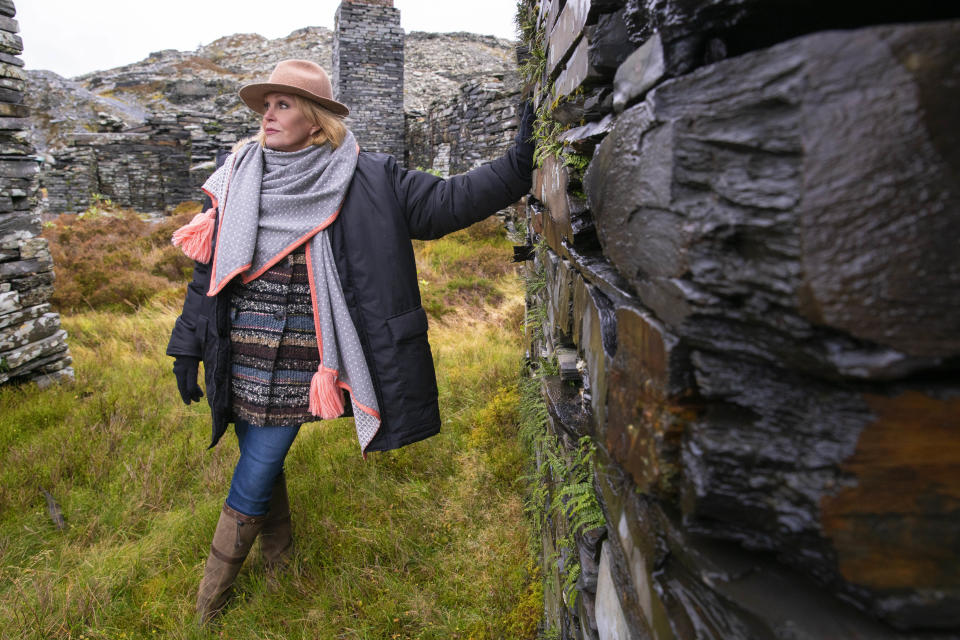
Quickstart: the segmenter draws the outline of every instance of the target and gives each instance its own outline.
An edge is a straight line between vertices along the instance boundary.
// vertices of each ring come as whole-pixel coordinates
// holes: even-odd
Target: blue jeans
[[[234,472],[226,504],[240,513],[251,516],[265,515],[268,511],[274,483],[277,477],[283,470],[284,459],[300,428],[300,425],[263,427],[254,425],[242,420],[237,420],[235,426],[240,448],[240,456]]]

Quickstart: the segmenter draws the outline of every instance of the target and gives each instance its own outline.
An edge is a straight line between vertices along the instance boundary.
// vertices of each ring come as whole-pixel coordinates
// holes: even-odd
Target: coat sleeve
[[[166,354],[174,357],[182,355],[202,358],[202,346],[201,339],[196,329],[202,313],[204,298],[209,286],[209,275],[210,265],[195,262],[192,279],[188,286],[182,312],[176,321],[167,347]]]
[[[514,203],[530,190],[531,182],[533,146],[529,141],[520,141],[519,136],[514,146],[502,157],[463,174],[444,179],[423,172],[404,169],[395,164],[393,170],[394,189],[406,217],[410,237],[417,239],[434,239],[468,226]]]
[[[203,345],[200,336],[197,331],[197,326],[203,311],[206,293],[209,289],[210,269],[210,264],[195,262],[191,281],[188,285],[185,300],[181,314],[176,321],[167,347],[166,354],[173,357],[181,355],[202,358],[203,354]],[[218,151],[216,157],[216,165],[218,169],[224,164],[228,154],[222,151]],[[201,210],[205,211],[214,205],[210,196],[205,194],[202,201]],[[217,223],[220,215],[217,210],[214,226],[214,235],[210,243],[215,246]]]

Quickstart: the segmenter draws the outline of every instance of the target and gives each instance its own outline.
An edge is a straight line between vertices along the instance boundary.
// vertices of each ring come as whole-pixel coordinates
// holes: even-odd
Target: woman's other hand
[[[515,140],[518,156],[518,162],[528,175],[532,169],[532,165],[535,147],[534,134],[534,125],[536,114],[533,104],[529,99],[518,106],[518,130]]]
[[[203,397],[203,393],[197,383],[200,358],[185,356],[177,356],[174,361],[173,370],[176,377],[179,392],[184,403],[188,405],[192,402],[198,401]]]
[[[518,125],[518,133],[516,139],[517,144],[533,144],[533,128],[536,115],[532,101],[527,100],[518,105],[519,122]]]

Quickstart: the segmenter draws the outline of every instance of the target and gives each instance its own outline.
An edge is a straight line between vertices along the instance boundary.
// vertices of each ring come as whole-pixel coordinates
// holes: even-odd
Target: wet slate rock
[[[546,253],[548,287],[535,297],[549,308],[543,345],[559,357],[574,342],[583,363],[583,414],[591,416],[600,491],[609,531],[599,565],[593,610],[599,637],[686,638],[812,638],[845,637],[947,640],[960,625],[960,568],[952,541],[960,536],[956,491],[960,454],[952,436],[958,429],[956,323],[956,239],[943,224],[956,227],[959,141],[955,115],[958,36],[953,24],[896,26],[817,35],[745,55],[820,24],[854,27],[893,14],[891,3],[818,10],[792,21],[798,3],[698,2],[630,2],[671,16],[632,45],[660,41],[642,55],[662,57],[661,69],[644,81],[644,61],[616,86],[593,91],[622,91],[608,128],[580,125],[566,141],[582,153],[599,143],[586,181],[589,209],[601,243],[599,250],[570,243],[558,230],[550,201],[531,207],[533,227],[554,250]],[[908,22],[929,15],[928,2],[896,9]],[[577,606],[582,637],[588,637],[589,606]],[[784,24],[765,29],[763,21],[775,11]],[[600,18],[591,11],[584,30],[589,34]],[[564,118],[587,106],[578,96]],[[545,9],[544,19],[564,5],[558,0]]]
[[[593,432],[593,423],[591,415],[578,386],[564,381],[558,376],[549,376],[544,378],[542,385],[542,393],[554,426],[554,432],[563,436],[565,442],[571,445],[571,449],[575,448],[580,438]]]
[[[554,78],[560,70],[560,65],[566,61],[574,45],[580,41],[590,10],[591,0],[567,0],[556,18],[556,22],[550,31],[547,41],[547,74]]]
[[[596,23],[585,27],[584,36],[588,42],[588,48],[591,65],[597,69],[610,73],[614,72],[636,47],[629,42],[624,9],[619,11],[599,15]]]
[[[599,569],[597,596],[597,614],[599,627],[619,629],[623,637],[722,639],[736,638],[779,639],[812,638],[868,638],[880,640],[946,640],[957,637],[949,631],[901,631],[880,622],[869,613],[853,608],[796,570],[784,565],[776,556],[697,532],[672,505],[637,492],[630,478],[609,457],[605,448],[598,451],[597,486],[607,520],[616,525],[605,541]],[[614,601],[610,591],[616,591],[620,596]]]
[[[643,96],[646,92],[663,78],[666,72],[662,42],[659,34],[654,34],[640,47],[629,55],[617,70],[614,79],[613,107],[618,113],[636,99]]]
[[[613,109],[613,93],[611,88],[606,86],[602,86],[593,89],[586,92],[583,107],[583,118],[587,123],[601,121],[612,113]]]
[[[846,480],[839,465],[853,455],[860,433],[872,419],[868,406],[856,391],[809,379],[790,372],[774,370],[759,364],[699,351],[692,354],[700,394],[705,405],[700,416],[690,424],[683,443],[684,505],[688,518],[712,534],[736,540],[753,547],[793,553],[828,573],[829,558],[818,541],[820,500]]]
[[[580,622],[580,634],[583,640],[599,640],[599,632],[596,619],[596,597],[594,592],[581,587],[578,580],[578,595],[576,603],[577,615]]]
[[[960,625],[960,563],[955,550],[941,541],[960,539],[960,521],[950,507],[960,503],[960,495],[951,479],[959,474],[960,444],[955,436],[960,405],[955,385],[931,381],[922,386],[901,384],[885,393],[864,393],[863,398],[873,418],[859,436],[854,455],[843,462],[840,470],[851,480],[819,501],[823,533],[831,539],[841,574],[849,581],[874,592],[874,598],[858,598],[871,612],[901,628],[957,629]],[[898,549],[895,554],[888,554],[891,547]]]
[[[608,114],[600,120],[589,122],[581,126],[572,128],[560,135],[560,139],[563,143],[567,144],[576,152],[588,157],[592,156],[597,145],[612,128],[613,118],[612,114]]]
[[[679,0],[627,0],[624,10],[624,20],[630,42],[639,47],[655,34],[659,34],[663,41],[666,75],[675,77],[726,56],[737,56],[817,31],[856,28],[867,25],[943,20],[960,17],[960,5],[934,0],[920,0],[909,3],[891,0],[839,3],[822,0],[781,0],[775,3],[764,0],[709,0],[698,2]]]
[[[622,305],[615,310],[617,349],[607,368],[606,423],[597,429],[613,458],[631,475],[638,491],[653,495],[669,497],[675,493],[681,477],[681,444],[691,421],[697,417],[697,406],[690,397],[693,393],[693,372],[685,346],[648,312],[636,306]]]
[[[573,319],[572,308],[573,274],[568,261],[551,252],[547,256],[548,265],[546,271],[547,318],[551,331],[546,332],[551,339],[555,339],[564,344],[572,344],[572,333]]]
[[[762,358],[796,349],[806,355],[799,365],[820,374],[887,378],[936,367],[960,353],[960,300],[948,292],[960,289],[960,263],[955,262],[956,242],[948,228],[955,227],[960,206],[954,136],[943,111],[953,95],[933,88],[958,72],[958,22],[817,34],[727,61],[661,85],[645,101],[624,112],[598,150],[584,182],[603,251],[650,309],[668,324],[696,334],[699,321],[727,326],[732,342],[747,324],[768,336],[742,349]],[[912,72],[901,64],[912,54],[926,62]]]
[[[617,584],[615,582],[612,573],[614,569],[608,544],[604,544],[598,571],[598,584],[594,608],[596,617],[598,636],[605,639],[626,640],[637,636],[632,633],[620,602]]]
[[[538,230],[546,239],[549,246],[558,254],[567,255],[567,246],[577,246],[585,249],[597,246],[594,224],[584,198],[573,195],[571,187],[573,180],[570,169],[564,163],[563,159],[555,156],[549,156],[543,159],[542,166],[535,169],[533,179],[533,195],[545,206],[542,218],[542,228]]]
[[[632,287],[600,252],[596,250],[581,251],[577,247],[567,246],[567,253],[572,264],[580,275],[603,292],[609,298],[616,300],[626,297],[635,297]]]
[[[582,589],[595,594],[596,590],[602,542],[607,536],[606,527],[601,527],[583,533],[578,539],[577,543],[581,566],[581,577],[580,582]]]
[[[584,381],[585,393],[589,396],[592,413],[597,424],[606,424],[607,373],[609,364],[617,351],[616,315],[613,303],[600,289],[587,283],[579,274],[573,273],[572,307],[573,319],[573,339],[585,364],[587,373]]]
[[[604,83],[607,79],[607,74],[593,65],[589,49],[589,41],[584,38],[579,41],[562,70],[559,73],[552,87],[552,95],[555,101],[568,100],[596,85]],[[569,120],[570,116],[568,114],[565,119]]]
[[[957,623],[955,605],[960,594],[960,566],[953,550],[930,541],[956,539],[960,528],[951,506],[959,499],[947,478],[960,472],[960,449],[949,434],[956,429],[960,406],[954,385],[940,383],[865,390],[860,385],[821,381],[760,363],[697,350],[691,355],[703,410],[689,423],[683,439],[681,500],[689,529],[738,542],[749,548],[767,550],[880,618],[903,628],[953,628]],[[912,603],[897,597],[908,589],[915,590]]]

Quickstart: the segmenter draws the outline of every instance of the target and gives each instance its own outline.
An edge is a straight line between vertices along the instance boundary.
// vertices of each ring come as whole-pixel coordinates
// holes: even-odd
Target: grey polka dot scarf
[[[351,132],[335,151],[329,145],[313,146],[294,152],[281,152],[263,148],[256,142],[249,143],[233,154],[202,186],[221,210],[217,241],[214,251],[209,295],[217,295],[233,277],[240,276],[245,283],[253,280],[302,244],[306,243],[306,253],[317,340],[321,364],[311,383],[310,412],[327,420],[343,414],[342,388],[350,392],[359,443],[363,453],[380,427],[380,414],[371,378],[356,329],[347,309],[327,230],[336,219],[356,167],[358,147]]]

